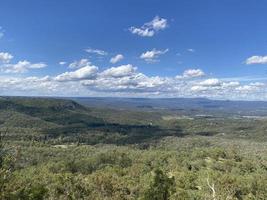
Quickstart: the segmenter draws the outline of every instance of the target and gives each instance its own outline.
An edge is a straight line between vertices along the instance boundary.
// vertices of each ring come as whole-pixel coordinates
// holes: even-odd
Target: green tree
[[[154,175],[153,180],[149,187],[145,192],[143,200],[167,200],[169,199],[171,194],[175,191],[175,184],[174,177],[170,177],[170,178],[161,170],[160,169],[157,169],[154,171]]]
[[[5,136],[7,131],[0,131],[0,199],[3,198],[5,191],[5,189],[6,185],[11,178],[12,173],[14,165],[14,156],[10,154],[4,142],[4,136]]]

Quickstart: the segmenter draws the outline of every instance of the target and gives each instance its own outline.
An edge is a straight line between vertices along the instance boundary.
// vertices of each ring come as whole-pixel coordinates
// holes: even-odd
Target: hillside
[[[194,115],[191,111],[183,110],[164,109],[164,110],[149,108],[145,108],[145,110],[135,109],[126,109],[122,104],[122,109],[110,108],[106,106],[90,107],[81,105],[72,100],[49,98],[6,97],[0,98],[0,126],[1,130],[8,130],[8,137],[15,139],[46,141],[56,142],[59,140],[67,142],[77,142],[89,144],[105,143],[122,144],[130,143],[135,144],[144,143],[159,139],[166,136],[174,136],[183,137],[192,135],[213,136],[224,138],[239,138],[266,141],[267,119],[263,116],[242,116],[234,114],[226,114],[224,110],[217,111],[217,114],[211,115],[207,115],[205,110],[196,110]]]
[[[61,99],[39,98],[11,97],[2,97],[0,103],[0,108],[1,112],[0,116],[1,126],[0,126],[2,130],[8,130],[7,138],[8,137],[15,139],[31,139],[40,141],[44,139],[47,140],[55,141],[59,139],[67,142],[79,142],[92,144],[99,143],[130,143],[141,142],[147,139],[149,140],[155,138],[168,135],[179,134],[178,129],[168,131],[157,126],[153,126],[146,123],[128,124],[126,120],[120,123],[119,120],[112,120],[104,116],[96,116],[103,112],[102,110],[85,107],[73,101]],[[112,111],[107,109],[108,112],[113,118],[117,116]],[[148,121],[146,118],[144,121]]]
[[[63,199],[130,200],[135,199],[150,200],[219,199],[217,200],[230,199],[244,200],[251,199],[266,199],[267,151],[266,139],[267,121],[265,117],[242,116],[228,113],[203,114],[203,110],[198,110],[193,113],[189,110],[157,109],[148,107],[137,109],[122,107],[105,106],[81,105],[73,100],[49,98],[11,97],[0,97],[0,199],[10,200],[15,199]]]

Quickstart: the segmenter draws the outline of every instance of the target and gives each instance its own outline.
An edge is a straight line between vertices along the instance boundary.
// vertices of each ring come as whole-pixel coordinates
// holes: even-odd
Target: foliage
[[[151,184],[147,190],[144,195],[144,200],[167,200],[170,198],[171,194],[172,192],[173,194],[175,190],[175,186],[174,177],[169,177],[165,174],[160,169],[156,169],[154,172],[153,182]]]
[[[167,111],[157,112],[143,112],[127,110],[122,117],[116,115],[123,112],[117,109],[115,115],[111,109],[104,113],[103,109],[87,108],[68,100],[59,100],[12,98],[2,98],[0,104],[0,199],[8,200],[19,199],[60,199],[129,200],[137,199],[142,200],[180,200],[191,199],[222,200],[226,199],[241,200],[255,199],[260,200],[267,199],[267,147],[265,138],[266,132],[266,121],[260,120],[219,118],[183,119],[164,117]]]

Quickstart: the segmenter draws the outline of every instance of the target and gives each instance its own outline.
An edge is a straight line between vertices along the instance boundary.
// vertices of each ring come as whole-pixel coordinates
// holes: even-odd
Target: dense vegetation
[[[213,200],[230,199],[267,199],[267,144],[266,140],[267,120],[263,118],[257,119],[235,117],[185,116],[177,111],[163,110],[144,110],[134,111],[129,109],[125,110],[86,107],[69,100],[34,98],[12,98],[2,97],[0,103],[0,199],[117,199],[139,199],[148,200],[187,199],[209,199]]]

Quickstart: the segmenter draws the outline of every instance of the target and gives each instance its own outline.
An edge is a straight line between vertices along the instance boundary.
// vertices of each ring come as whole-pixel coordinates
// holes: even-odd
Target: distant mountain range
[[[130,98],[96,97],[80,97],[76,98],[69,98],[81,104],[86,106],[99,107],[107,107],[125,109],[143,109],[148,110],[152,109],[157,110],[167,109],[165,110],[192,112],[201,112],[199,113],[206,112],[218,112],[231,114],[248,115],[258,115],[260,116],[267,115],[267,102],[263,101],[240,101],[218,100],[213,100],[205,98]]]
[[[65,107],[67,105],[71,107],[75,106],[81,108],[80,105],[93,108],[100,108],[131,109],[136,110],[163,110],[177,112],[182,112],[188,114],[223,114],[227,114],[255,116],[267,116],[267,101],[241,101],[219,100],[213,100],[205,98],[130,98],[108,97],[56,97],[52,98],[40,97],[28,97],[30,98],[20,97],[0,97],[0,101],[7,100],[12,100],[12,102],[16,102],[17,101],[26,103],[27,98],[30,103],[34,103],[39,106],[45,106],[47,102],[53,103],[58,102],[57,99],[73,100],[71,101],[65,101],[64,103]],[[48,102],[46,99],[50,99]],[[36,100],[34,101],[29,101],[30,100]],[[13,103],[13,107],[15,104]]]
[[[181,99],[183,98],[163,99],[127,98],[68,98],[14,97],[0,97],[0,131],[8,132],[7,137],[13,140],[32,140],[56,142],[79,142],[88,144],[109,143],[119,144],[140,143],[151,141],[167,136],[175,136],[182,137],[186,135],[202,135],[209,136],[223,133],[227,135],[243,136],[250,137],[265,138],[267,109],[267,102],[225,101],[218,101],[206,99]]]

